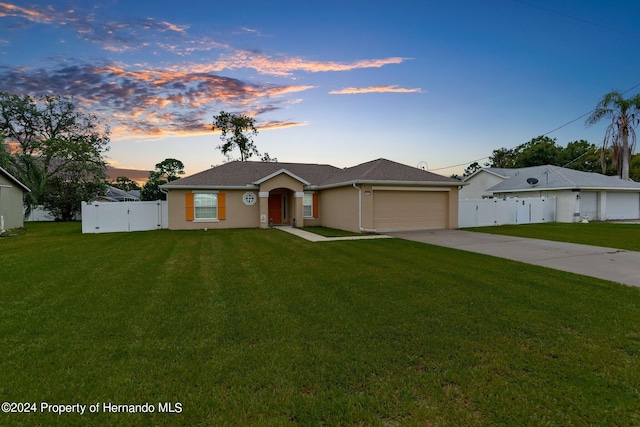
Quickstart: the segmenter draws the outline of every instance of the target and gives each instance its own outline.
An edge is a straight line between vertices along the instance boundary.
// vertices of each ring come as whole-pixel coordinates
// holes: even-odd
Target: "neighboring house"
[[[10,229],[24,227],[23,208],[24,192],[31,192],[27,187],[10,174],[0,166],[0,232]]]
[[[99,198],[103,201],[119,202],[130,201],[138,201],[140,200],[138,196],[129,192],[122,190],[112,186],[108,186],[106,191],[105,196]]]
[[[330,165],[266,162],[231,162],[160,186],[168,193],[169,229],[191,229],[257,227],[265,228],[271,225],[322,226],[359,232],[422,229],[457,228],[458,214],[458,190],[461,181],[383,159],[379,159],[349,168],[341,169]]]
[[[495,168],[483,168],[476,171],[470,175],[464,178],[463,182],[469,184],[460,189],[459,194],[460,200],[469,199],[477,199],[490,197],[493,195],[486,190],[495,185],[516,174],[519,169]]]
[[[517,197],[521,198],[534,197],[556,197],[556,222],[574,222],[585,218],[591,220],[613,220],[640,219],[640,183],[623,180],[617,177],[607,176],[597,173],[585,172],[549,165],[516,169],[512,169],[513,173],[503,178],[502,182],[497,183],[485,189],[487,193],[497,198]],[[478,171],[467,178],[465,182],[472,181],[482,174]]]

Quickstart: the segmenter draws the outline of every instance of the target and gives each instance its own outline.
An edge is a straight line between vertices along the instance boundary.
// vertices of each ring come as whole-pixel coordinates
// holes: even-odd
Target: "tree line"
[[[616,175],[625,180],[640,181],[640,156],[633,154],[636,142],[635,129],[640,122],[640,94],[627,99],[619,91],[612,91],[604,96],[586,120],[585,125],[592,126],[604,119],[610,119],[601,145],[597,146],[581,140],[568,143],[566,147],[557,145],[557,141],[546,136],[540,136],[511,149],[502,147],[493,151],[488,161],[484,166],[500,168],[518,168],[550,164],[588,172],[596,172],[608,175]],[[463,177],[470,175],[482,167],[479,163],[474,162],[465,169]]]
[[[612,147],[607,147],[603,150],[601,146],[597,146],[584,140],[570,142],[564,147],[558,144],[556,139],[545,136],[540,136],[511,149],[503,147],[494,150],[484,165],[474,162],[465,169],[462,178],[470,175],[483,167],[506,168],[519,168],[543,165],[554,165],[587,172],[594,172],[612,176],[619,175],[619,169],[615,160]],[[630,156],[629,173],[629,179],[640,182],[640,153]]]
[[[26,217],[37,207],[42,207],[51,213],[56,220],[65,221],[74,219],[81,209],[81,202],[95,200],[106,193],[108,185],[128,191],[140,189],[142,200],[166,199],[166,195],[161,191],[160,186],[175,179],[184,174],[184,164],[177,159],[169,158],[156,164],[144,186],[140,187],[135,181],[123,176],[109,182],[106,178],[106,155],[109,149],[110,129],[94,115],[82,111],[74,99],[56,95],[32,96],[0,92],[0,166],[30,189],[24,200]],[[222,144],[217,147],[229,161],[234,160],[233,151],[239,151],[241,161],[245,161],[256,155],[263,161],[278,161],[267,153],[260,154],[251,137],[257,134],[254,118],[247,115],[222,112],[214,117],[212,130],[221,132]]]
[[[127,177],[118,177],[109,183],[106,179],[106,154],[109,150],[110,128],[98,120],[97,116],[82,111],[74,99],[51,95],[37,97],[0,92],[0,166],[18,179],[31,190],[24,198],[26,216],[37,206],[45,207],[57,220],[72,220],[80,210],[82,201],[91,201],[105,194],[107,184],[126,190],[140,189],[142,200],[166,199],[166,195],[160,189],[161,185],[179,178],[184,172],[184,164],[176,159],[170,158],[156,164],[143,188]],[[502,148],[494,150],[485,166],[505,168],[515,168],[547,164],[562,166],[580,170],[619,176],[623,179],[640,180],[640,157],[633,155],[636,140],[635,129],[640,122],[640,94],[627,99],[620,92],[614,91],[604,96],[586,121],[587,127],[609,118],[602,145],[598,147],[583,140],[571,142],[565,147],[557,145],[556,140],[542,135],[512,149]],[[255,155],[262,161],[278,161],[267,153],[260,154],[252,139],[257,133],[255,118],[248,115],[222,112],[213,116],[212,131],[220,132],[221,144],[217,147],[228,161],[248,161]],[[463,175],[467,176],[482,167],[476,161],[466,168]],[[239,158],[232,156],[237,150]]]

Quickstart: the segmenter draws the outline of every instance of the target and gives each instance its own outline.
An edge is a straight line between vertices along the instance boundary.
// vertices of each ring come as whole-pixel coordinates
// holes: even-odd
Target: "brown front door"
[[[275,224],[282,224],[282,194],[274,194],[269,196],[268,201],[268,209],[269,221]]]

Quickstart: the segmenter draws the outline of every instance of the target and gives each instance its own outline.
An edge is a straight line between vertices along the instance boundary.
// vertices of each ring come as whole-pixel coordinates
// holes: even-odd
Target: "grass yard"
[[[307,226],[300,229],[322,236],[327,237],[338,237],[359,236],[363,234],[357,233],[349,231],[320,226]]]
[[[591,222],[586,224],[580,223],[551,223],[516,225],[510,225],[487,227],[465,228],[464,231],[476,231],[495,234],[559,241],[607,247],[636,251],[640,251],[640,224],[608,222]]]
[[[23,236],[0,239],[0,401],[63,404],[153,404],[154,413],[104,413],[73,414],[31,413],[0,413],[0,425],[365,425],[396,426],[451,425],[455,426],[534,425],[640,425],[640,289],[491,257],[395,239],[311,243],[278,230],[168,231],[82,235],[78,223],[31,224]],[[159,413],[159,402],[181,407],[181,413]]]

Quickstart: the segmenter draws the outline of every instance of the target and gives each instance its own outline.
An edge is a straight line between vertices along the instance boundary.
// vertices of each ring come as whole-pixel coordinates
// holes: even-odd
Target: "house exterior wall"
[[[455,229],[459,228],[458,220],[459,218],[459,191],[461,190],[456,187],[451,187],[449,194],[448,203],[449,203],[448,210],[449,214],[447,228],[450,229]]]
[[[504,179],[486,171],[480,171],[464,183],[469,183],[459,191],[459,199],[474,199],[492,195],[485,190],[490,188],[504,181]]]
[[[268,192],[275,189],[281,188],[285,188],[291,190],[295,192],[303,192],[303,183],[284,173],[282,173],[276,176],[275,176],[270,179],[265,181],[260,184],[260,192]]]
[[[169,230],[240,228],[268,227],[268,194],[284,194],[287,198],[287,218],[296,218],[296,226],[323,226],[357,232],[374,230],[374,212],[376,192],[388,192],[390,188],[399,193],[415,192],[418,197],[435,192],[446,195],[444,208],[447,228],[458,228],[458,187],[435,188],[415,187],[400,190],[396,187],[383,186],[361,185],[359,190],[351,185],[315,191],[318,204],[316,218],[303,218],[303,197],[304,193],[302,183],[284,173],[262,183],[259,190],[218,190],[225,194],[226,208],[225,220],[187,220],[186,211],[186,194],[194,192],[190,190],[168,190],[169,212]],[[255,195],[257,202],[252,206],[244,205],[243,196],[247,191]],[[403,207],[410,210],[411,206],[405,202]]]
[[[319,204],[318,208],[319,216],[319,223],[315,224],[327,227],[351,231],[354,232],[360,232],[358,224],[358,190],[350,186],[322,190],[319,195]]]
[[[233,228],[252,228],[259,227],[260,223],[260,204],[257,200],[253,206],[246,205],[243,201],[243,197],[245,193],[249,192],[254,194],[256,199],[258,198],[258,192],[254,190],[220,190],[219,193],[225,193],[226,211],[226,219],[222,220],[212,220],[204,221],[200,220],[188,221],[186,218],[186,193],[192,193],[192,190],[177,190],[168,190],[168,201],[169,229],[174,230],[216,229]],[[210,190],[213,192],[218,190]]]
[[[0,175],[0,214],[4,219],[4,227],[6,230],[14,228],[24,227],[23,210],[23,190],[16,186],[15,182],[11,181],[1,173]]]
[[[442,209],[446,210],[446,228],[458,228],[458,189],[454,187],[438,190],[430,187],[426,192],[422,187],[409,188],[398,190],[397,186],[375,186],[367,185],[360,185],[360,191],[352,186],[348,186],[325,190],[321,191],[319,209],[321,222],[323,226],[357,232],[375,230],[375,221],[374,221],[376,193],[386,191],[387,196],[390,189],[398,194],[416,191],[415,194],[425,196],[433,191],[446,194],[446,204]],[[420,200],[416,200],[416,207],[420,204]],[[405,208],[411,209],[411,206],[405,204]],[[359,207],[358,198],[359,196],[361,204]]]

